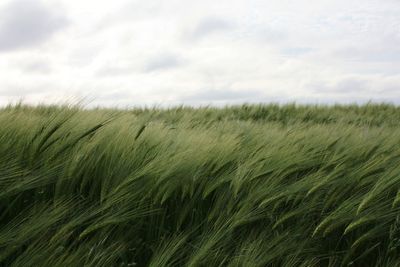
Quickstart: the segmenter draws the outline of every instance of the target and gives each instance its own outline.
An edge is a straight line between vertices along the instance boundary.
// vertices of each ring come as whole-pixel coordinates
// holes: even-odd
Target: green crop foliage
[[[400,107],[384,104],[318,106],[280,105],[271,104],[234,106],[218,108],[211,107],[139,108],[127,110],[95,108],[87,109],[77,106],[37,106],[13,105],[0,109],[0,266],[238,266],[330,266],[400,266]]]

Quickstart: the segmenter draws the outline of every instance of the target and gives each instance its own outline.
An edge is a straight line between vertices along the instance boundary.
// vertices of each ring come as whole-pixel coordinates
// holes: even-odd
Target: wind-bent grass
[[[400,108],[388,105],[342,106],[324,107],[320,106],[268,105],[194,109],[190,108],[117,110],[105,109],[84,110],[78,107],[32,107],[17,105],[0,109],[0,266],[317,266],[400,266]]]

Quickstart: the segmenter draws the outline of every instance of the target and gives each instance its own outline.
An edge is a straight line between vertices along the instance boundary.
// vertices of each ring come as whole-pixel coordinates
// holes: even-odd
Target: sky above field
[[[400,103],[400,0],[235,0],[175,0],[163,1],[115,0],[111,1],[87,0],[1,0],[0,5],[0,105],[21,100],[26,103],[48,103],[83,100],[90,105],[114,106],[149,105],[169,106],[178,104],[193,105],[215,105],[268,102],[329,103],[363,103],[368,101]]]

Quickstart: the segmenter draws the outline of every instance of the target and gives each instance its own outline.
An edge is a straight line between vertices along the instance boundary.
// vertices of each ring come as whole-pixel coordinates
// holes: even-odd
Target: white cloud
[[[9,0],[0,4],[0,60],[0,105],[21,98],[31,103],[88,97],[93,105],[171,104],[211,104],[265,101],[334,102],[346,102],[376,100],[400,102],[399,86],[400,68],[400,2],[393,0],[380,1],[376,0],[353,1],[335,0],[279,0],[263,1],[259,0],[183,1],[140,1],[116,0],[112,1],[44,0]]]
[[[233,22],[216,17],[207,17],[202,19],[195,25],[195,26],[193,30],[188,33],[187,32],[187,37],[193,40],[198,40],[203,38],[207,38],[209,35],[214,34],[223,34],[224,32],[228,32],[235,29],[235,25]]]
[[[16,0],[9,3],[0,10],[0,52],[2,52],[29,47],[43,43],[48,39],[56,32],[60,30],[68,24],[66,17],[51,10],[41,2],[36,0]]]
[[[165,53],[165,54],[158,55],[154,58],[149,60],[149,61],[146,65],[144,71],[147,72],[151,72],[164,70],[173,69],[183,65],[184,64],[184,60],[178,55],[173,54],[169,53]]]

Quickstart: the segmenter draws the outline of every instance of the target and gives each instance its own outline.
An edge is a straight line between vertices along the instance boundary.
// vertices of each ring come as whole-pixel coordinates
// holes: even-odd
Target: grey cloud
[[[399,47],[400,43],[396,44],[395,42],[383,44],[372,44],[369,46],[361,46],[363,45],[357,46],[345,47],[334,51],[333,55],[343,58],[347,60],[357,61],[364,62],[374,62],[378,63],[395,62],[400,62],[400,49]]]
[[[98,77],[119,76],[128,75],[134,73],[134,71],[133,67],[116,67],[108,66],[106,67],[101,68],[94,74]]]
[[[311,53],[315,50],[314,49],[309,47],[289,47],[281,50],[281,53],[286,56],[299,56]]]
[[[244,102],[249,101],[260,101],[266,98],[262,92],[254,90],[247,90],[237,91],[230,89],[216,89],[212,90],[207,88],[206,90],[202,90],[191,95],[180,98],[181,101],[196,102],[205,102],[220,101],[233,102],[240,101]]]
[[[400,85],[389,85],[387,86],[386,86],[380,90],[379,89],[379,93],[394,95],[398,96],[400,99]]]
[[[7,51],[34,46],[42,43],[49,39],[54,33],[65,27],[69,23],[65,16],[57,13],[45,6],[42,2],[34,0],[17,0],[11,2],[0,11],[0,51]]]
[[[145,20],[149,18],[149,14],[152,14],[152,16],[158,16],[164,12],[166,12],[161,1],[151,1],[129,1],[118,8],[114,11],[112,11],[102,18],[99,22],[94,28],[94,32],[118,25],[122,23],[129,23],[133,21],[141,20]]]
[[[354,92],[359,93],[363,92],[368,91],[368,82],[364,80],[356,79],[346,79],[337,83],[333,88],[334,91],[341,93],[349,93]]]
[[[52,71],[51,65],[49,63],[42,61],[35,61],[37,62],[32,62],[23,67],[23,70],[26,72],[30,73],[47,74],[51,73]]]
[[[177,55],[173,54],[165,54],[156,57],[150,60],[146,65],[144,69],[145,72],[151,72],[155,71],[166,70],[176,68],[180,66],[184,63],[183,59]]]
[[[330,93],[343,94],[366,93],[370,92],[370,89],[367,81],[362,79],[352,78],[348,78],[339,81],[334,84],[330,84],[324,83],[323,82],[310,84],[309,87],[315,93]]]
[[[42,93],[48,91],[50,91],[47,86],[49,85],[45,84],[44,86],[39,87],[39,86],[30,87],[24,86],[20,86],[13,84],[9,85],[5,85],[0,91],[0,96],[3,97],[23,97],[29,94],[37,94]]]
[[[273,43],[282,41],[286,39],[287,38],[287,34],[285,31],[276,29],[269,26],[257,26],[252,29],[250,27],[247,34],[247,36],[259,42]]]
[[[218,18],[213,17],[209,17],[200,21],[195,27],[188,35],[189,38],[195,40],[200,39],[211,34],[216,33],[224,32],[232,30],[235,28],[235,24],[232,22]]]
[[[133,100],[133,93],[132,91],[122,90],[114,90],[114,91],[102,93],[100,96],[95,97],[97,101],[98,100],[100,100],[102,102],[117,103],[121,101],[122,100],[128,100],[128,102]]]
[[[100,69],[94,74],[99,77],[118,76],[130,75],[136,72],[141,71],[147,73],[172,69],[177,68],[184,64],[184,60],[177,55],[173,54],[162,54],[150,59],[148,62],[144,64],[143,69],[141,70],[131,64],[126,65],[122,66],[105,66]]]

